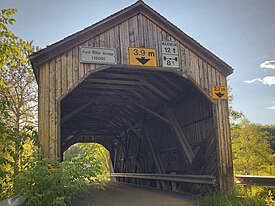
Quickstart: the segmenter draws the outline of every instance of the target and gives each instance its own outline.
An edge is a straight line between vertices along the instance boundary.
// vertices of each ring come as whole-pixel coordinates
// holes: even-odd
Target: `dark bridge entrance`
[[[85,142],[97,142],[109,149],[115,173],[143,173],[205,175],[217,176],[218,172],[217,167],[216,134],[213,117],[213,103],[208,97],[196,84],[191,77],[183,75],[175,70],[156,67],[152,68],[144,68],[120,65],[103,67],[89,73],[67,94],[61,99],[61,140],[63,152],[74,143]],[[172,189],[172,184],[162,181],[143,180],[128,178],[118,178],[121,181],[133,182],[139,184],[159,187],[165,189]],[[174,182],[173,189],[177,191],[179,185]],[[197,188],[188,186],[188,190],[192,191]]]

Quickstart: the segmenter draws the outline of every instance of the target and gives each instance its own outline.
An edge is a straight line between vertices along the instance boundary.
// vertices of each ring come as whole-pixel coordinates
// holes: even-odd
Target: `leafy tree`
[[[232,136],[232,146],[233,152],[234,166],[236,173],[249,175],[253,175],[268,174],[275,171],[270,171],[270,167],[275,163],[272,160],[272,150],[268,141],[270,134],[262,129],[261,125],[250,123],[247,118],[243,118],[242,121],[231,130]]]
[[[270,136],[268,140],[270,143],[271,147],[273,151],[273,154],[275,154],[275,125],[265,125],[261,127],[264,129],[262,130],[266,131],[270,133]]]
[[[34,77],[31,65],[29,61],[22,63],[21,60],[14,56],[12,61],[17,62],[16,66],[10,65],[5,66],[5,72],[2,72],[2,77],[5,83],[5,87],[0,88],[0,98],[4,99],[7,103],[5,108],[9,118],[9,126],[15,128],[19,130],[28,125],[33,125],[35,121],[36,117],[37,107],[37,84]],[[32,51],[22,47],[22,52],[24,52],[25,56],[29,56]]]
[[[36,150],[34,144],[38,142],[37,133],[33,130],[31,122],[35,117],[30,118],[31,110],[35,104],[33,100],[33,81],[33,77],[30,76],[31,70],[30,64],[28,62],[28,56],[31,51],[31,44],[25,42],[14,34],[7,28],[15,22],[15,19],[11,16],[17,11],[14,9],[4,9],[0,11],[0,164],[0,198],[9,197],[13,192],[13,183],[14,177],[18,174],[19,170],[23,170],[31,159],[34,150]]]
[[[30,46],[20,38],[18,37],[14,34],[8,29],[8,26],[13,25],[15,21],[15,19],[11,17],[12,15],[16,13],[17,9],[2,9],[4,10],[0,10],[0,71],[5,71],[5,66],[10,65],[16,66],[18,62],[19,61],[14,61],[15,57],[20,60],[22,64],[26,63],[27,59],[27,58],[24,53],[21,49],[23,48],[30,49]],[[0,76],[0,84],[1,88],[4,85],[2,76]]]
[[[244,116],[245,115],[241,112],[234,110],[232,104],[234,100],[234,96],[232,94],[232,88],[228,87],[229,95],[229,115],[231,126],[234,126],[236,121],[242,119]]]
[[[24,128],[24,132],[21,132],[15,129],[11,129],[7,127],[3,127],[1,137],[0,152],[0,183],[1,187],[0,188],[0,199],[8,197],[12,195],[13,191],[14,179],[17,174],[25,168],[29,166],[29,162],[31,162],[34,158],[32,153],[38,149],[34,145],[33,141],[38,138],[37,133],[30,128]],[[21,162],[15,162],[17,155],[21,156],[22,158]],[[30,153],[27,153],[26,147],[28,147]],[[18,151],[16,153],[16,146]]]
[[[36,113],[37,109],[37,86],[32,72],[32,68],[29,61],[26,62],[14,55],[11,59],[14,64],[7,64],[2,72],[0,72],[6,86],[0,87],[0,98],[6,103],[3,109],[4,113],[0,117],[5,123],[6,130],[3,134],[1,139],[6,146],[4,148],[1,156],[8,157],[13,160],[5,167],[8,168],[12,165],[14,170],[11,172],[6,172],[11,176],[15,176],[26,164],[28,159],[32,157],[33,151],[29,150],[29,153],[24,152],[24,147],[27,147],[27,143],[33,150],[37,146],[38,140],[37,135],[30,135],[30,134],[35,126]],[[27,57],[30,53],[32,51],[22,45],[18,45],[21,50],[21,54],[23,54]],[[26,159],[22,158],[26,156]],[[34,138],[36,139],[29,139]]]
[[[108,150],[102,146],[98,144],[94,143],[81,143],[71,146],[65,153],[65,160],[68,161],[74,160],[87,162],[87,165],[89,165],[89,167],[93,167],[96,172],[97,170],[96,177],[93,178],[96,181],[105,181],[109,180],[110,176],[109,159],[110,158]]]

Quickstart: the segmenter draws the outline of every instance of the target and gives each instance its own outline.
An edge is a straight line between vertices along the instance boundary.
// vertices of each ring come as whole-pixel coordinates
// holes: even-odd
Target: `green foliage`
[[[273,151],[273,154],[275,154],[275,125],[264,125],[263,124],[262,129],[270,134],[269,139],[268,137],[268,141],[270,142],[271,147]]]
[[[36,132],[30,127],[26,128],[22,131],[12,128],[7,128],[3,122],[1,123],[0,134],[0,177],[0,199],[3,199],[12,195],[13,193],[13,185],[14,177],[22,170],[28,167],[30,162],[37,158],[35,156],[38,147],[34,145],[37,141],[38,137]],[[15,159],[20,157],[20,161],[16,162]]]
[[[250,187],[238,185],[236,187],[236,192],[239,196],[246,197],[250,197],[255,199],[264,200],[266,205],[269,206],[274,206],[275,204],[275,198],[274,193],[275,195],[275,189],[273,188],[269,188],[257,186]]]
[[[205,196],[201,199],[201,206],[267,206],[267,205],[264,199],[259,198],[255,197],[239,197],[235,194],[222,191],[218,192],[215,192],[211,194],[209,194]]]
[[[35,89],[36,87],[34,78],[32,74],[32,69],[30,64],[28,61],[28,57],[33,50],[32,44],[24,41],[11,32],[9,28],[16,20],[11,16],[16,13],[16,9],[4,9],[0,11],[0,164],[0,199],[6,198],[13,195],[14,183],[14,179],[17,174],[29,167],[30,162],[37,158],[38,152],[38,147],[39,143],[37,134],[34,128],[34,122],[35,116],[34,112],[35,106]]]
[[[275,175],[275,125],[263,125],[251,123],[241,112],[235,111],[232,107],[233,96],[230,94],[229,102],[231,134],[232,140],[233,159],[234,167],[235,174],[260,175]],[[262,187],[250,187],[236,186],[236,191],[239,196],[246,197],[250,197],[250,199],[263,201],[266,202],[258,205],[263,205],[274,206],[275,204],[274,199],[275,189],[273,189]],[[243,205],[250,205],[253,203],[240,204]]]
[[[110,180],[109,155],[109,154],[108,150],[101,145],[100,144],[92,143],[81,143],[71,146],[65,153],[65,160],[83,161],[88,162],[96,168],[97,168],[97,175],[95,181],[101,182],[105,182]]]
[[[4,68],[7,64],[16,66],[18,62],[14,61],[14,57],[17,57],[24,64],[27,60],[27,58],[20,48],[23,48],[30,49],[29,45],[10,31],[7,26],[13,25],[16,20],[10,16],[16,13],[17,9],[2,9],[4,10],[0,10],[0,70],[4,70],[6,68]],[[1,83],[0,81],[0,85],[1,87]]]
[[[234,110],[232,104],[234,100],[234,96],[232,94],[232,88],[228,87],[229,95],[229,116],[231,125],[234,125],[236,121],[240,120],[240,119],[244,118],[244,114],[241,112]]]
[[[25,126],[34,124],[37,111],[37,84],[34,76],[32,67],[29,61],[24,62],[24,65],[18,57],[11,58],[17,63],[15,67],[9,64],[5,66],[5,72],[0,72],[6,86],[0,88],[0,98],[4,100],[7,104],[5,109],[8,115],[8,126],[13,127],[20,129]],[[21,51],[26,57],[30,55],[32,51],[22,46]],[[29,46],[33,48],[30,42]]]
[[[232,144],[233,154],[234,166],[236,173],[240,174],[249,175],[264,175],[262,174],[271,175],[275,172],[272,168],[275,162],[271,162],[272,150],[268,141],[269,133],[264,131],[260,125],[254,124],[249,122],[245,117],[240,123],[231,128],[232,138]]]
[[[102,185],[97,183],[101,181],[107,181],[109,177],[109,166],[108,168],[109,152],[104,147],[98,144],[90,143],[92,144],[77,144],[68,149],[65,154],[65,161],[61,163],[53,160],[47,159],[30,163],[22,170],[19,173],[15,178],[13,194],[16,195],[21,195],[27,197],[26,205],[46,206],[59,205],[66,205],[71,202],[72,199],[87,190],[90,184],[98,188],[103,188]]]
[[[86,162],[64,162],[60,163],[56,161],[47,159],[42,160],[34,163],[29,168],[22,172],[16,177],[15,184],[14,193],[17,195],[21,195],[27,197],[26,205],[47,206],[62,206],[70,203],[72,199],[81,193],[82,193],[88,190],[87,182],[91,182],[96,172],[96,169],[92,167],[88,167]]]

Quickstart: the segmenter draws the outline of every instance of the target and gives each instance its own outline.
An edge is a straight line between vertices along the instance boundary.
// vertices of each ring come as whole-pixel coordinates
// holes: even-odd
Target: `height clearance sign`
[[[157,66],[156,50],[155,49],[143,48],[129,47],[129,63],[130,65],[145,66]]]
[[[215,99],[227,100],[228,99],[228,95],[227,88],[226,86],[220,86],[212,85],[212,98]]]

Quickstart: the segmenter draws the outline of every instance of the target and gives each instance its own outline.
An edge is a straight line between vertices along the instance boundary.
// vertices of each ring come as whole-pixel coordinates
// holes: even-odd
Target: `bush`
[[[15,180],[14,191],[15,195],[21,195],[27,197],[26,205],[45,206],[62,206],[70,203],[73,198],[89,189],[87,183],[93,182],[93,178],[96,174],[98,172],[96,168],[88,165],[84,162],[64,162],[60,163],[56,161],[47,159],[42,160],[37,162],[30,166],[27,170],[22,172],[17,176]]]

